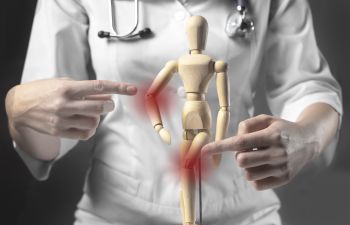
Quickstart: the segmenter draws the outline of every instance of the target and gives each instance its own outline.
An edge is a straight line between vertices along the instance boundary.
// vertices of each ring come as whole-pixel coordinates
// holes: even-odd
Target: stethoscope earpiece
[[[144,28],[144,29],[138,32],[138,35],[142,38],[147,38],[151,36],[152,34],[152,32],[150,28]]]
[[[133,39],[138,37],[143,39],[146,38],[150,37],[153,34],[150,28],[145,28],[141,30],[134,34],[130,35],[126,37],[118,37],[110,34],[112,33],[105,31],[99,31],[98,33],[98,37],[101,38],[105,38],[109,39],[114,38],[121,40],[127,41],[129,40],[133,40]]]
[[[98,33],[98,37],[101,38],[110,38],[110,32],[103,31],[99,31]]]

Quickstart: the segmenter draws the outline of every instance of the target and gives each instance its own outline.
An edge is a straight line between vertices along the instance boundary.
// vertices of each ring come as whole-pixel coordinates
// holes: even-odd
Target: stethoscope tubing
[[[122,39],[126,39],[133,36],[133,34],[136,30],[139,24],[139,0],[134,0],[134,20],[135,22],[133,27],[130,32],[123,34],[119,34],[118,31],[116,21],[116,14],[114,4],[113,5],[114,0],[110,0],[110,4],[111,20],[112,28],[115,34],[112,36],[115,38]]]

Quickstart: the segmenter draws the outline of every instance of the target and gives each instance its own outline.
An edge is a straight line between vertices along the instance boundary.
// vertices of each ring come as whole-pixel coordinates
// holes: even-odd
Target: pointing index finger
[[[206,145],[202,148],[201,154],[204,155],[210,155],[219,154],[223,152],[230,151],[236,151],[236,150],[231,148],[232,142],[231,144],[232,140],[236,137],[232,137],[230,138],[229,138],[219,141],[212,142]]]
[[[272,144],[273,144],[271,139],[264,129],[256,132],[245,134],[234,136],[223,140],[210,143],[206,145],[202,148],[202,154],[218,154],[227,151],[245,151],[248,149],[259,148],[266,147]]]
[[[74,94],[80,96],[94,95],[101,94],[114,94],[131,95],[135,95],[137,91],[137,89],[135,85],[125,83],[121,83],[113,81],[103,80],[87,80],[83,81],[74,81],[74,85],[72,86]]]

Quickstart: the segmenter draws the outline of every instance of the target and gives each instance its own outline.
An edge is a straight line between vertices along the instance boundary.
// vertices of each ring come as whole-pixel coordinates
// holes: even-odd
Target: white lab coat
[[[250,0],[250,9],[255,21],[256,32],[250,41],[245,41],[228,38],[224,30],[226,19],[232,8],[232,0],[166,0],[162,1],[146,0],[140,2],[140,28],[150,27],[156,35],[151,39],[132,42],[110,41],[96,37],[99,30],[110,30],[108,0],[41,0],[38,4],[22,80],[24,82],[45,78],[67,76],[80,80],[92,78],[128,82],[143,86],[152,80],[168,60],[176,59],[188,51],[184,28],[184,23],[190,14],[204,16],[208,20],[209,29],[206,53],[215,59],[220,59],[228,62],[231,94],[231,118],[229,135],[234,135],[238,122],[254,115],[253,100],[259,76],[265,76],[267,101],[273,114],[294,122],[302,110],[309,105],[316,102],[328,103],[342,114],[340,88],[330,73],[327,63],[319,52],[315,40],[310,11],[306,0],[275,0],[272,5],[270,0]],[[125,224],[181,224],[181,217],[179,206],[179,179],[170,171],[171,157],[177,153],[182,134],[181,119],[181,109],[184,101],[182,85],[179,78],[175,76],[169,85],[169,92],[172,99],[176,99],[170,112],[163,112],[163,120],[166,128],[171,131],[173,140],[172,147],[163,144],[149,121],[137,112],[131,96],[115,96],[116,110],[105,117],[97,132],[95,151],[87,177],[83,195],[76,213],[76,225]],[[280,202],[272,190],[258,192],[245,180],[242,170],[238,168],[231,153],[225,153],[220,167],[209,175],[203,183],[203,206],[204,224],[281,224],[277,212]],[[117,23],[121,32],[129,30],[133,20],[133,1],[117,1]],[[34,176],[39,179],[47,178],[53,162],[43,163],[32,159],[17,149]],[[207,97],[215,117],[218,106],[214,81],[212,80]],[[60,159],[77,141],[62,139]]]

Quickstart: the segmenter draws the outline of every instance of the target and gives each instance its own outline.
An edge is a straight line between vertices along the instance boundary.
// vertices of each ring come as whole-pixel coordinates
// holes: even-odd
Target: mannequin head
[[[191,16],[186,23],[186,32],[188,40],[189,46],[189,50],[192,51],[190,52],[195,51],[199,53],[203,50],[205,50],[207,36],[208,28],[208,24],[205,18],[201,16]]]

